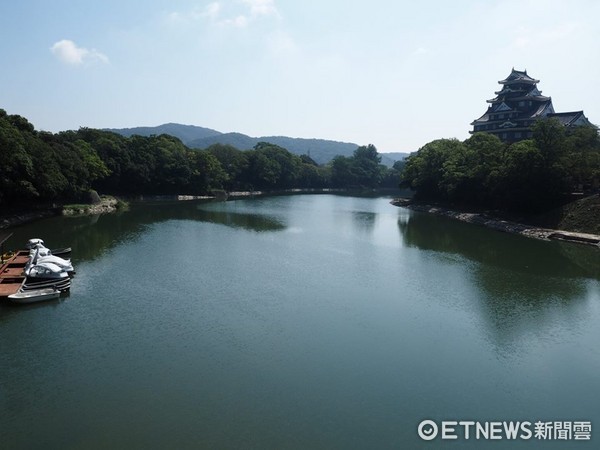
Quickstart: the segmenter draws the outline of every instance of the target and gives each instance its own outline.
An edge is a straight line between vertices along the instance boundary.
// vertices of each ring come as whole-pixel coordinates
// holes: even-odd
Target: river
[[[9,449],[204,448],[309,449],[528,448],[591,448],[600,438],[600,253],[597,249],[565,243],[538,241],[389,205],[390,199],[324,195],[298,195],[219,202],[134,203],[128,212],[92,217],[54,217],[16,228],[6,247],[19,248],[31,237],[42,237],[49,247],[72,246],[76,273],[70,294],[56,301],[28,306],[0,303],[0,447]],[[457,440],[422,440],[416,430],[423,419],[454,421],[590,422],[592,441],[569,442],[536,438],[498,441],[465,439],[461,431]]]

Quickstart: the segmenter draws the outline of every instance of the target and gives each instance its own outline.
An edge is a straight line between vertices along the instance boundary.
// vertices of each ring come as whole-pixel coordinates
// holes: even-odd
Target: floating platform
[[[5,298],[13,294],[17,293],[25,280],[25,276],[23,275],[24,269],[29,259],[29,251],[25,250],[21,250],[4,262],[0,267],[0,298]]]

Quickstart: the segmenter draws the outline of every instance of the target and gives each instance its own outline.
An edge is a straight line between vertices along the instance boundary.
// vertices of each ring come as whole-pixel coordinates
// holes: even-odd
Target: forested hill
[[[186,125],[174,123],[167,123],[161,125],[149,127],[139,127],[115,129],[107,129],[104,131],[111,131],[122,135],[126,137],[130,137],[134,135],[138,135],[148,137],[152,135],[156,135],[167,134],[178,138],[185,144],[189,146],[189,143],[195,140],[221,135],[222,133],[212,129],[191,125]]]
[[[260,142],[265,142],[285,148],[290,152],[297,155],[308,155],[319,164],[329,163],[336,155],[351,157],[359,145],[352,143],[321,139],[315,139],[295,138],[283,136],[275,136],[253,137],[238,132],[224,133],[210,129],[197,126],[170,123],[152,127],[139,127],[107,130],[129,137],[133,135],[147,136],[165,134],[179,138],[189,148],[204,149],[216,144],[230,145],[238,149],[247,150],[254,148]],[[395,161],[402,160],[405,154],[395,153],[389,155],[381,154],[381,163],[391,168]]]
[[[227,133],[216,136],[211,136],[194,140],[187,144],[192,148],[206,148],[217,143],[231,145],[240,149],[252,149],[258,142],[266,142],[280,146],[297,155],[308,154],[313,160],[319,164],[324,164],[329,162],[336,156],[351,156],[358,147],[358,144],[319,139],[294,138],[282,136],[266,136],[257,138],[238,133]]]
[[[336,188],[367,189],[397,187],[402,163],[398,163],[391,169],[380,164],[381,158],[373,145],[357,147],[350,157],[337,156],[327,165],[319,165],[308,155],[295,155],[282,147],[268,142],[258,142],[252,149],[240,150],[233,146],[216,143],[205,149],[190,149],[178,138],[165,133],[143,136],[134,133],[129,137],[109,131],[86,128],[54,134],[49,132],[37,131],[27,119],[18,115],[10,115],[0,108],[0,208],[20,208],[86,200],[91,189],[106,194],[115,194],[132,196],[143,195],[207,194],[215,191],[280,190],[296,188]]]

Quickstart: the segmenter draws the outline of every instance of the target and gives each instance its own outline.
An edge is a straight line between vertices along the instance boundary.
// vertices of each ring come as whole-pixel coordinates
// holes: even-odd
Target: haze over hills
[[[241,150],[251,150],[258,142],[267,142],[280,146],[297,155],[308,154],[319,164],[324,164],[332,160],[337,155],[350,157],[359,145],[358,144],[321,139],[296,138],[281,136],[274,136],[252,137],[237,132],[223,133],[212,129],[191,125],[185,125],[173,123],[169,123],[153,127],[139,127],[107,130],[129,137],[133,135],[145,136],[167,134],[177,137],[187,146],[191,148],[203,149],[217,143],[231,145]],[[409,154],[403,153],[383,153],[381,163],[391,168],[395,161],[403,159]]]
[[[252,149],[258,142],[266,142],[280,146],[297,155],[308,154],[319,164],[323,164],[332,160],[336,155],[351,156],[358,146],[357,144],[318,139],[290,138],[292,137],[276,136],[252,137],[238,133],[227,133],[216,136],[211,136],[204,138],[194,140],[187,145],[193,148],[206,148],[216,143],[228,144],[240,149],[245,150]]]
[[[197,139],[208,138],[206,137],[221,135],[221,132],[207,128],[191,125],[185,125],[174,123],[167,123],[161,125],[150,127],[139,127],[115,129],[106,129],[106,131],[114,132],[122,135],[128,137],[135,135],[147,136],[154,135],[166,134],[174,136],[178,138],[185,144],[189,146],[190,142]]]

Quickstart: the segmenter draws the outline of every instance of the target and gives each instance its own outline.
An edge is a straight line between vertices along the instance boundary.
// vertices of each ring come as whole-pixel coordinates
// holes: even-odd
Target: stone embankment
[[[400,198],[392,200],[393,205],[401,207],[405,207],[412,210],[434,214],[466,222],[480,225],[503,232],[518,234],[528,237],[545,240],[559,240],[596,246],[600,249],[600,235],[574,232],[536,227],[529,225],[501,219],[496,217],[492,217],[485,213],[473,213],[456,211],[441,206],[417,203],[409,199]]]
[[[226,193],[228,199],[255,197],[277,195],[308,194],[327,194],[344,193],[349,192],[348,189],[334,188],[297,188],[293,189],[288,189],[264,191],[234,191]]]
[[[111,213],[117,211],[119,201],[113,197],[103,197],[98,203],[90,204],[85,204],[65,205],[62,210],[62,214],[67,216],[78,215],[94,215],[107,213]]]

